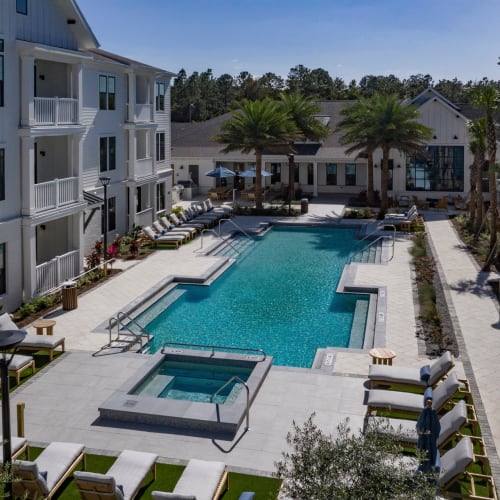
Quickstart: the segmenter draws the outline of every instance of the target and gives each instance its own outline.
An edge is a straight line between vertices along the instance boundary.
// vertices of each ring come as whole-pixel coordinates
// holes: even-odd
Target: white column
[[[23,272],[23,290],[25,299],[29,299],[33,297],[36,289],[36,228],[30,225],[29,219],[23,219],[21,228],[22,232],[22,250]]]
[[[20,94],[21,114],[21,127],[28,127],[35,124],[34,109],[34,63],[35,59],[34,56],[28,55],[21,55],[21,71],[20,80],[21,90]]]
[[[136,81],[134,73],[128,71],[127,75],[128,79],[128,105],[127,122],[135,122],[135,115],[136,93]]]
[[[32,216],[36,213],[35,206],[35,140],[31,137],[21,137],[21,157],[20,161],[21,167],[21,207],[22,215],[28,216]]]
[[[313,196],[316,197],[318,196],[318,167],[317,162],[313,162]]]

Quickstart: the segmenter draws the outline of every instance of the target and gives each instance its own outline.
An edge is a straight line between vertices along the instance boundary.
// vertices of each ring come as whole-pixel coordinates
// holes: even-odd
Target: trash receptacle
[[[307,198],[303,198],[302,200],[301,198],[301,213],[303,214],[307,214],[308,212],[308,200]]]
[[[75,281],[67,281],[62,284],[62,306],[64,310],[69,310],[76,309],[78,304],[77,303],[77,285]]]

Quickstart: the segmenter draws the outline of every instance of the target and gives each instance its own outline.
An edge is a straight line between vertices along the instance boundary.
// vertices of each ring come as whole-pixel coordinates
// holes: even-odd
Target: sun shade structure
[[[217,178],[223,178],[232,177],[236,175],[236,173],[229,169],[225,167],[217,167],[205,173],[205,175],[210,177]]]

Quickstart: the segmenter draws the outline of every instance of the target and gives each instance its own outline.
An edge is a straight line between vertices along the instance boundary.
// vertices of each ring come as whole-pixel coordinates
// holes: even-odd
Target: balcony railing
[[[71,177],[69,178],[61,179],[40,183],[35,185],[35,211],[38,212],[53,209],[79,201],[78,186],[78,177]]]
[[[150,104],[141,104],[137,103],[136,105],[135,103],[135,121],[138,122],[151,122],[152,118],[152,105]]]
[[[75,250],[56,257],[40,265],[36,266],[36,284],[35,295],[41,295],[57,288],[62,283],[80,274],[80,264],[79,251]]]
[[[152,224],[153,218],[153,210],[152,208],[148,208],[140,212],[136,213],[134,223],[139,226],[147,226]]]
[[[34,120],[37,125],[51,125],[55,126],[60,125],[73,125],[78,123],[78,100],[70,98],[60,98],[56,97],[52,98],[38,97],[34,97]]]

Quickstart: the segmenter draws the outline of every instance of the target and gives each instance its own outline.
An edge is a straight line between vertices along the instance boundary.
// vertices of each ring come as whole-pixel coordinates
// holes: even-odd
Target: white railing
[[[153,174],[153,160],[151,156],[146,158],[136,159],[134,166],[133,175],[133,179],[138,179],[149,176]]]
[[[135,224],[139,226],[148,226],[152,224],[153,218],[153,208],[149,208],[135,214]]]
[[[56,288],[63,282],[68,280],[76,276],[80,273],[80,262],[79,251],[75,250],[54,258],[40,265],[36,266],[36,284],[35,295],[40,295]]]
[[[144,104],[136,103],[135,106],[135,121],[140,122],[151,122],[152,120],[152,104]]]
[[[34,120],[37,125],[59,125],[78,124],[78,100],[70,98],[60,98],[56,97],[52,98],[36,97],[34,99]]]
[[[42,211],[51,209],[77,202],[79,198],[78,189],[78,177],[71,177],[69,178],[61,179],[35,184],[35,211]]]

